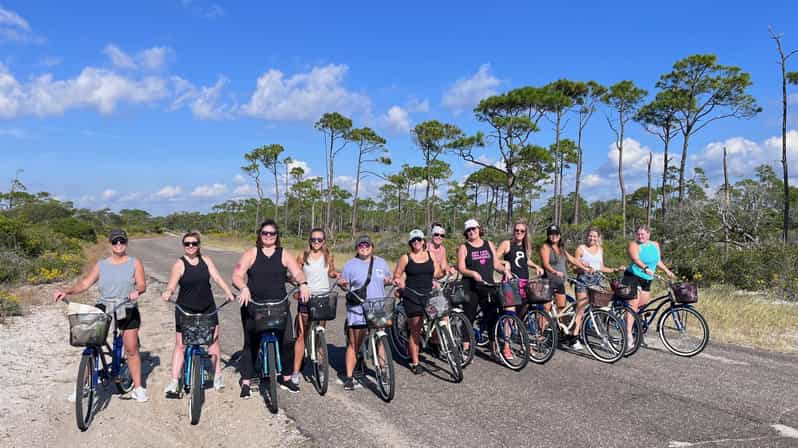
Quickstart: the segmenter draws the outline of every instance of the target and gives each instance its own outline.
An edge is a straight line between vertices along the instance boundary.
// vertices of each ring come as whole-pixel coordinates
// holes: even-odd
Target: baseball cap
[[[419,229],[414,229],[409,233],[408,242],[412,241],[414,239],[419,238],[423,240],[425,237],[423,231]]]
[[[555,225],[550,225],[546,230],[547,235],[550,234],[561,234],[561,232],[559,226]]]
[[[110,233],[108,239],[109,243],[118,238],[124,238],[126,241],[128,238],[127,234],[124,230],[120,229],[112,229]]]
[[[480,227],[478,221],[474,219],[470,219],[466,221],[465,220],[464,230],[468,230],[468,229],[476,227]]]
[[[436,234],[444,234],[446,233],[444,228],[438,225],[432,227],[431,232],[433,235]]]
[[[368,235],[362,235],[357,238],[357,239],[355,243],[355,249],[357,249],[360,244],[363,243],[367,243],[372,246],[373,246],[373,242],[372,241]]]

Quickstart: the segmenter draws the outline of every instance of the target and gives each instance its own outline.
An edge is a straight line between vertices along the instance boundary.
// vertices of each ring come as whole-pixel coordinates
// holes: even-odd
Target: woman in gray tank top
[[[567,306],[565,287],[567,280],[567,262],[579,269],[587,269],[588,267],[574,257],[567,251],[561,238],[561,233],[558,225],[552,225],[547,228],[547,239],[540,248],[540,253],[543,266],[545,273],[545,277],[549,279],[556,305],[560,310]],[[547,308],[551,305],[546,305]]]
[[[106,310],[112,310],[118,304],[127,300],[131,301],[117,310],[117,326],[121,331],[128,365],[134,385],[132,396],[138,402],[147,402],[147,393],[141,382],[141,363],[138,344],[138,336],[141,319],[136,300],[146,291],[146,281],[143,266],[140,260],[128,255],[126,251],[128,239],[125,230],[111,230],[109,238],[111,245],[111,256],[98,262],[86,276],[73,286],[65,290],[57,290],[54,295],[56,301],[87,290],[96,283],[101,297],[97,300],[97,306]]]

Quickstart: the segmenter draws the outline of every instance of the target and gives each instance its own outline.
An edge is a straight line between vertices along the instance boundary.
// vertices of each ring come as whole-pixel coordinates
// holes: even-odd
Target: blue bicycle
[[[116,304],[110,313],[99,308],[82,310],[68,315],[70,330],[70,345],[77,347],[85,347],[82,353],[77,376],[75,393],[76,419],[78,428],[82,431],[87,430],[94,416],[94,407],[98,383],[105,386],[110,382],[114,383],[118,392],[122,394],[130,392],[134,387],[124,351],[122,337],[117,327],[117,310],[131,301],[128,299]],[[111,345],[106,341],[111,321],[113,321],[113,340]]]
[[[180,325],[182,342],[185,347],[183,371],[179,389],[189,396],[188,405],[191,424],[196,425],[199,421],[204,400],[204,391],[206,382],[205,363],[211,358],[203,346],[212,344],[214,339],[214,332],[216,325],[215,317],[221,309],[231,302],[225,302],[220,306],[210,313],[190,313],[174,302],[170,301],[180,313]]]

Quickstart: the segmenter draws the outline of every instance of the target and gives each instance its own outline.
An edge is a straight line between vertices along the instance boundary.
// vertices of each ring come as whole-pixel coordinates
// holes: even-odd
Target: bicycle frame
[[[668,305],[671,308],[693,308],[692,304],[684,304],[676,303],[676,302],[669,287],[668,292],[663,295],[650,300],[646,305],[637,311],[643,325],[643,331],[646,333],[650,325],[654,323],[661,310]]]
[[[120,371],[120,363],[123,346],[123,340],[116,327],[116,318],[114,315],[114,333],[112,346],[107,343],[103,346],[93,346],[85,347],[82,353],[84,355],[90,354],[94,356],[95,362],[93,380],[93,385],[96,386],[99,381],[104,381],[116,378]],[[107,358],[109,355],[111,357],[110,364]],[[102,363],[102,368],[99,367]]]

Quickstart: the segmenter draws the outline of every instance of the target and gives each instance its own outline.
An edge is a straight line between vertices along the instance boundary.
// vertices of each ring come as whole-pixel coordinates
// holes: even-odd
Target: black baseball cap
[[[122,238],[126,240],[128,239],[127,233],[122,229],[112,229],[110,233],[108,238],[109,242],[113,242],[115,239]]]
[[[552,234],[561,234],[561,232],[559,226],[555,225],[551,225],[547,227],[546,231],[547,235]]]
[[[355,243],[355,250],[362,243],[367,243],[371,246],[373,246],[374,245],[372,241],[368,235],[360,235],[362,236],[358,237]]]

